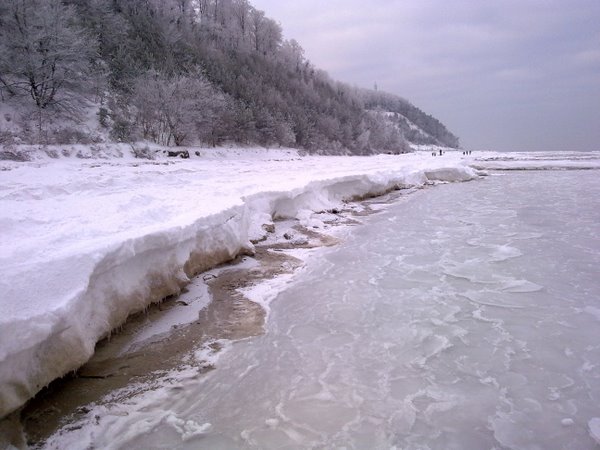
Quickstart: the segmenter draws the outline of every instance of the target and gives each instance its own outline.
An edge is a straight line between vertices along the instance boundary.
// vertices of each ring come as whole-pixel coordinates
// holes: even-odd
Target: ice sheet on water
[[[504,245],[497,246],[493,249],[492,256],[492,261],[497,262],[501,262],[506,261],[510,259],[516,258],[522,255],[522,252],[517,248],[506,244]]]
[[[597,416],[598,380],[594,376],[599,355],[594,333],[596,318],[583,309],[597,298],[598,253],[587,249],[600,245],[592,224],[599,220],[598,196],[587,196],[584,203],[574,204],[584,187],[571,182],[579,176],[571,173],[551,174],[540,172],[497,177],[483,183],[448,185],[415,195],[406,203],[365,220],[370,226],[356,228],[342,245],[322,253],[322,258],[309,258],[300,277],[272,303],[268,332],[259,338],[235,344],[209,376],[171,393],[169,398],[143,409],[152,420],[170,410],[179,420],[212,425],[187,448],[291,447],[356,448],[491,448],[501,445],[516,448],[591,448],[594,444],[590,419]],[[186,447],[172,425],[159,420],[148,434],[128,442],[130,448],[146,448],[148,443]],[[515,215],[494,214],[494,208],[512,208],[519,203],[539,204],[542,200],[555,208],[535,210],[541,220],[528,222]],[[95,431],[99,441],[141,418],[134,412],[114,422],[87,423],[84,428]],[[564,217],[570,225],[539,234],[536,230],[545,215]],[[523,254],[507,261],[492,261],[493,252],[503,245],[516,248]],[[525,279],[545,288],[531,292],[507,292],[504,288]],[[583,176],[587,192],[600,190],[597,179],[589,173]],[[530,188],[547,181],[561,182],[561,190]],[[462,278],[443,275],[444,268],[460,266]],[[390,223],[388,215],[396,215],[399,219]],[[428,271],[439,276],[420,276]],[[566,259],[564,249],[573,249]],[[468,202],[470,208],[457,207]]]
[[[600,151],[593,152],[479,152],[474,156],[473,166],[482,169],[505,170],[594,170],[600,169]]]

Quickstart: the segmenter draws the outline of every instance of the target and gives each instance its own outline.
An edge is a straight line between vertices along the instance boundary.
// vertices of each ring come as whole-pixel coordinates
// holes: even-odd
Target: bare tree
[[[263,31],[265,24],[266,19],[263,11],[252,9],[250,17],[250,23],[252,35],[253,39],[254,49],[257,52],[261,51],[262,47]]]
[[[241,34],[242,40],[246,37],[247,33],[249,16],[251,7],[248,0],[234,0],[232,4],[232,14]]]
[[[94,52],[95,43],[76,23],[76,16],[72,7],[64,6],[60,0],[12,0],[3,10],[0,32],[0,82],[3,88],[12,95],[28,94],[39,109],[57,105],[68,108],[73,106],[73,93],[79,91],[87,79],[86,75]]]
[[[196,0],[196,7],[201,24],[202,23],[204,23],[213,18],[210,17],[209,9],[211,5],[211,1],[209,0]]]

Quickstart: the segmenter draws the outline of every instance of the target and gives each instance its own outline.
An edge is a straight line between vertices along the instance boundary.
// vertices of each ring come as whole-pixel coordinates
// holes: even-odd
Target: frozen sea
[[[597,170],[497,172],[481,180],[437,186],[405,196],[382,212],[366,219],[366,225],[353,228],[344,243],[310,259],[293,284],[273,301],[265,335],[233,344],[218,360],[217,369],[200,378],[191,377],[165,396],[147,400],[134,411],[105,419],[93,434],[113,446],[134,448],[229,449],[241,448],[458,449],[597,449],[593,436],[600,418],[600,175]]]

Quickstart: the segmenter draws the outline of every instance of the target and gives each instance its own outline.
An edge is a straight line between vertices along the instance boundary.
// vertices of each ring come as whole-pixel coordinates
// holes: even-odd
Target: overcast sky
[[[286,38],[297,40],[305,50],[305,55],[316,67],[326,70],[333,78],[363,87],[374,87],[400,95],[440,120],[459,137],[465,148],[500,150],[600,150],[600,0],[250,0],[253,5],[281,24]]]

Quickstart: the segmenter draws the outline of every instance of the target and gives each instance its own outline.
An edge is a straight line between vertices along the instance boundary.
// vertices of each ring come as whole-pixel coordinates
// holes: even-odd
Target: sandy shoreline
[[[339,239],[327,233],[336,226],[361,224],[354,218],[378,212],[371,204],[390,203],[408,191],[404,190],[347,205],[346,209],[322,214],[326,229],[308,229],[293,221],[276,222],[264,241],[255,243],[255,255],[240,255],[234,260],[218,267],[218,276],[213,275],[210,270],[198,276],[203,277],[210,291],[211,301],[200,313],[197,319],[186,325],[175,326],[159,340],[151,340],[123,354],[122,350],[148,321],[160,320],[163,313],[178,306],[178,296],[168,297],[160,303],[151,305],[148,310],[130,317],[126,323],[109,338],[98,343],[93,357],[75,373],[53,382],[22,408],[0,422],[0,429],[15,446],[41,447],[46,439],[63,427],[69,428],[89,412],[88,404],[106,404],[126,400],[128,396],[144,390],[152,390],[173,371],[188,365],[189,355],[203,347],[216,354],[220,349],[222,340],[234,342],[262,334],[264,329],[266,313],[262,306],[244,297],[240,290],[285,274],[291,274],[304,264],[301,260],[283,251],[293,249],[307,249],[336,245]],[[209,363],[197,365],[198,377],[215,368]],[[236,268],[236,263],[249,258],[257,262],[249,268]],[[128,390],[133,384],[138,388]]]

